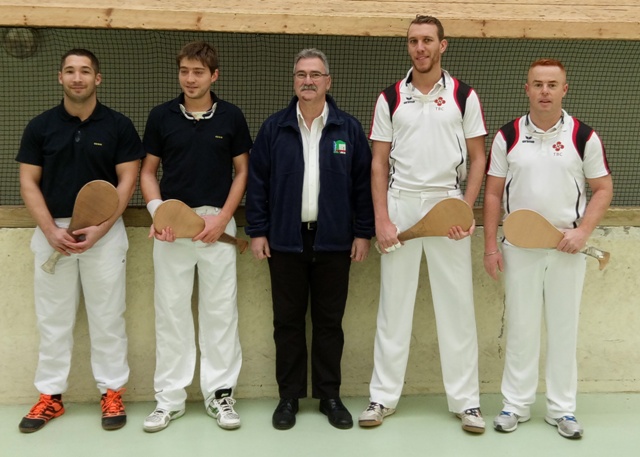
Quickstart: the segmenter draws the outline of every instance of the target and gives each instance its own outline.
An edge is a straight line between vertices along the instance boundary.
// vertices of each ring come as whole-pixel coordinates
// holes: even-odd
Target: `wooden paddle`
[[[467,203],[463,200],[456,198],[448,198],[439,202],[419,221],[411,227],[398,235],[398,240],[405,241],[420,237],[441,236],[447,236],[450,229],[454,226],[460,226],[464,231],[468,231],[471,227],[474,220],[473,212]]]
[[[117,209],[119,204],[119,198],[115,187],[109,182],[102,180],[93,180],[84,185],[77,194],[70,223],[67,232],[73,236],[73,231],[88,227],[99,225],[113,216]],[[56,264],[63,255],[63,254],[55,250],[49,258],[41,267],[46,273],[54,274]],[[79,241],[81,237],[74,236]]]
[[[421,237],[442,236],[447,236],[450,229],[454,226],[460,226],[463,230],[468,231],[473,224],[474,219],[473,212],[467,203],[463,200],[456,198],[448,198],[439,202],[424,216],[418,222],[408,229],[398,234],[398,240],[402,242]],[[381,252],[378,243],[376,242],[376,249]]]
[[[516,246],[524,248],[556,248],[559,243],[564,237],[563,233],[554,226],[543,216],[535,211],[527,209],[521,209],[511,212],[503,222],[503,232],[508,242]],[[586,246],[581,252],[598,260],[600,270],[604,270],[610,259],[610,253],[591,246]]]
[[[187,205],[181,201],[176,199],[169,199],[160,204],[154,213],[153,222],[156,232],[160,233],[164,229],[170,226],[177,238],[193,238],[203,230],[205,226],[205,220],[200,216]],[[248,241],[234,237],[223,232],[218,241],[225,243],[236,245],[241,254],[245,252],[248,246]]]

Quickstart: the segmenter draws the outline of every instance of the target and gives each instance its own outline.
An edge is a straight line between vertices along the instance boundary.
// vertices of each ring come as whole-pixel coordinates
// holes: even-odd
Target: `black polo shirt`
[[[23,163],[42,167],[41,190],[50,213],[55,218],[68,217],[72,215],[76,195],[85,183],[97,179],[105,180],[117,187],[116,165],[140,159],[145,155],[140,138],[130,119],[98,102],[94,112],[84,121],[67,113],[62,103],[32,119],[25,129],[16,160]]]
[[[160,183],[161,196],[163,200],[172,199],[179,199],[191,207],[208,206],[222,207],[227,199],[232,182],[233,158],[250,150],[252,142],[246,120],[241,110],[234,105],[219,99],[211,92],[216,108],[212,117],[197,121],[187,119],[180,109],[180,104],[184,104],[184,94],[152,109],[149,115],[143,139],[144,148],[147,153],[161,158],[162,168],[162,177]]]

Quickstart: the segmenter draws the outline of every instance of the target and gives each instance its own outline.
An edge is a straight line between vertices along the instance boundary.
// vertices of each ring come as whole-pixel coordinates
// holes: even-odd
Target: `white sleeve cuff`
[[[154,199],[150,201],[149,201],[146,206],[152,218],[153,218],[155,213],[157,209],[163,202],[161,199]]]

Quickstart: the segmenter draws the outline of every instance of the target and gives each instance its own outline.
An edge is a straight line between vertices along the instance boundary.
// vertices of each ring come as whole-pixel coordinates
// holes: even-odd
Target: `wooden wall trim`
[[[598,0],[567,0],[560,2],[553,0],[534,0],[526,2],[511,0],[435,0],[420,7],[414,2],[398,0],[324,0],[320,3],[301,0],[222,0],[203,2],[172,0],[93,0],[87,3],[67,0],[0,0],[0,26],[17,27],[61,27],[160,30],[209,31],[253,33],[341,35],[360,36],[404,36],[409,22],[419,12],[433,15],[441,19],[450,37],[491,38],[572,39],[623,39],[636,40],[640,35],[640,4],[635,0],[618,0],[611,4]]]
[[[621,226],[640,227],[640,208],[636,207],[615,207],[609,209],[602,221],[600,225],[614,227]],[[0,206],[0,228],[30,228],[35,227],[35,223],[24,206]],[[128,207],[123,216],[126,227],[148,227],[151,223],[151,219],[145,207]],[[243,206],[236,211],[235,217],[237,225],[241,227],[246,226],[245,210]],[[475,208],[474,213],[477,225],[481,226],[483,221],[482,216],[482,208]]]

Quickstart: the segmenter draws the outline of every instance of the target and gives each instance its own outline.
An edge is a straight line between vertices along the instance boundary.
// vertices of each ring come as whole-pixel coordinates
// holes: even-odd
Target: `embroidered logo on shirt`
[[[446,103],[446,101],[443,97],[439,97],[433,101],[437,105],[436,108],[437,111],[444,111],[443,105],[447,104]]]
[[[555,151],[554,154],[554,156],[562,156],[562,151],[564,148],[564,144],[563,146],[562,142],[558,141],[552,146]]]
[[[523,142],[521,143],[535,143],[535,141],[532,136],[526,135],[525,134],[525,139],[521,141]]]
[[[346,154],[347,150],[346,149],[346,143],[341,140],[337,140],[333,142],[334,148],[333,153],[336,154]]]

